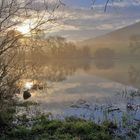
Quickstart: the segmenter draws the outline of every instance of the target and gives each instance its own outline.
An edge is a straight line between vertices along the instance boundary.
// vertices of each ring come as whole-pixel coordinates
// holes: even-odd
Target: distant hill
[[[96,50],[102,48],[109,48],[113,50],[117,53],[118,56],[127,56],[131,54],[131,48],[130,44],[134,46],[135,45],[134,38],[137,38],[137,41],[138,39],[140,43],[140,22],[134,24],[117,30],[112,32],[95,38],[90,38],[92,39],[85,40],[80,43],[80,46],[89,46],[93,53],[95,53]],[[135,55],[137,55],[136,53]]]

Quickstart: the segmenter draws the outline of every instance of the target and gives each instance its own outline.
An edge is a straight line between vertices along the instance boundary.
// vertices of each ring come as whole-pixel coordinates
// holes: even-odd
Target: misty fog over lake
[[[4,0],[0,0],[0,140],[92,140],[140,140],[140,48],[140,0],[59,0]]]

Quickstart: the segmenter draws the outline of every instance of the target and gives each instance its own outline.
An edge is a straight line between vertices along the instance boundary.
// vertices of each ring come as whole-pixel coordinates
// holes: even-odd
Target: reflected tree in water
[[[94,61],[97,68],[100,69],[106,70],[114,68],[115,64],[113,60],[105,60],[107,59],[103,60],[99,59],[95,59],[95,61]]]
[[[140,53],[140,35],[132,35],[130,38],[130,45],[129,43],[130,53],[134,55],[135,55]]]
[[[134,66],[132,64],[129,69],[128,75],[129,73],[129,79],[132,84],[137,83],[140,79],[140,70]]]
[[[97,68],[102,69],[110,69],[114,67],[114,61],[115,55],[115,51],[111,49],[107,48],[100,48],[99,50],[98,48],[94,54],[94,59],[95,57],[94,61]]]
[[[27,77],[29,77],[36,80],[41,81],[46,81],[57,82],[66,80],[68,76],[70,76],[74,75],[75,72],[79,69],[83,69],[88,70],[90,67],[90,62],[82,60],[79,61],[75,60],[68,59],[64,60],[58,60],[60,59],[56,60],[53,59],[45,62],[44,60],[44,62],[33,65],[32,69],[29,71],[31,72],[29,72]]]
[[[30,66],[29,73],[27,77],[30,77],[38,79],[45,79],[51,81],[61,81],[66,80],[66,77],[69,76],[73,75],[77,69],[83,69],[87,70],[90,68],[89,63],[91,57],[90,50],[88,47],[84,47],[80,49],[78,49],[76,45],[74,43],[70,42],[69,42],[64,38],[56,36],[57,37],[49,37],[42,42],[42,40],[40,40],[41,47],[36,47],[32,49],[31,53],[28,53],[28,65]]]

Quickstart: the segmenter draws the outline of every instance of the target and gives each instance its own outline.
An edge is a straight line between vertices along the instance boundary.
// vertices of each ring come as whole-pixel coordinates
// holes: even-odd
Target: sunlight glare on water
[[[25,88],[29,90],[30,89],[33,87],[33,82],[26,82],[24,86]]]

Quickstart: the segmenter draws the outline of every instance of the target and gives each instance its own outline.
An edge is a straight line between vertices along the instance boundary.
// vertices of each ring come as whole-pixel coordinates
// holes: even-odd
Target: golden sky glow
[[[30,32],[30,28],[29,25],[22,25],[18,27],[17,26],[17,31],[18,31],[23,34],[28,34]]]
[[[27,20],[23,21],[23,23],[17,26],[16,29],[18,31],[22,34],[26,36],[30,36],[31,31],[34,27],[35,29],[36,23],[36,19],[25,19]]]
[[[33,82],[26,82],[24,86],[25,86],[26,89],[31,89],[33,85]]]

